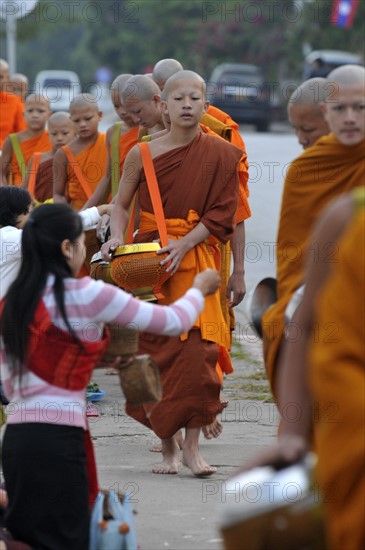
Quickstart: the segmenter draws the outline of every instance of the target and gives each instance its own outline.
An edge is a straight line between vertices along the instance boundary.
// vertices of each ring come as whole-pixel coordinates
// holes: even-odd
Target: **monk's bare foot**
[[[228,406],[229,402],[229,401],[224,395],[222,390],[220,393],[220,401],[224,409],[225,408]]]
[[[210,476],[218,470],[216,468],[211,466],[205,461],[200,453],[199,448],[199,442],[200,428],[192,428],[194,429],[186,428],[186,435],[183,447],[183,464],[190,468],[193,474],[197,477],[203,477]]]
[[[209,440],[209,439],[216,438],[220,436],[223,430],[223,427],[220,421],[216,418],[210,425],[204,426],[202,427],[202,431],[204,435],[205,438]]]
[[[181,450],[183,446],[183,441],[184,441],[182,432],[180,429],[174,436],[175,439],[180,449]],[[156,444],[148,450],[151,452],[162,452],[162,446],[161,442]]]
[[[178,445],[174,437],[162,440],[162,450],[163,462],[152,469],[152,472],[156,474],[177,474],[179,469],[180,461],[180,450]]]

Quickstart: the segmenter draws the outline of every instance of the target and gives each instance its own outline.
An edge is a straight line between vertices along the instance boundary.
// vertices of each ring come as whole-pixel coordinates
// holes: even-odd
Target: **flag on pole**
[[[359,0],[334,0],[333,9],[331,17],[331,23],[334,25],[345,28],[351,28],[355,15]]]

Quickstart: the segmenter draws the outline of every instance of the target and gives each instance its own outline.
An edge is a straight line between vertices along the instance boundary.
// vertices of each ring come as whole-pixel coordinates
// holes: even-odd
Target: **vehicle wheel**
[[[260,121],[256,123],[256,130],[259,132],[267,132],[269,131],[269,127],[270,123],[267,121]]]

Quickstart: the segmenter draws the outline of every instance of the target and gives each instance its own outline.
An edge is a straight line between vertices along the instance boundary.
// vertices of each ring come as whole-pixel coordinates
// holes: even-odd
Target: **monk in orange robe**
[[[110,89],[112,102],[115,110],[120,120],[107,130],[106,135],[106,143],[108,154],[108,162],[105,176],[100,182],[92,196],[87,202],[84,208],[88,208],[92,206],[96,206],[106,201],[110,195],[115,196],[118,189],[119,183],[123,170],[125,159],[128,153],[138,141],[139,124],[133,121],[126,111],[121,100],[121,91],[124,85],[132,75],[130,74],[120,74],[113,82]]]
[[[10,134],[19,132],[26,129],[26,123],[23,116],[24,110],[24,106],[22,101],[17,96],[13,94],[10,84],[9,67],[8,63],[4,60],[0,58],[0,150],[2,149],[5,138]]]
[[[365,443],[364,433],[365,385],[364,369],[365,361],[365,189],[362,185],[336,199],[323,212],[309,240],[318,246],[317,256],[308,255],[303,298],[288,328],[288,333],[277,381],[278,403],[282,418],[278,443],[262,452],[251,462],[250,467],[261,465],[297,462],[313,445],[318,457],[315,483],[322,497],[323,515],[328,538],[326,547],[335,550],[357,550],[365,547],[365,474],[364,465]],[[328,258],[329,249],[333,255],[330,262]]]
[[[75,126],[77,137],[67,145],[63,147],[55,154],[53,164],[53,181],[54,189],[53,196],[54,202],[61,202],[68,203],[77,211],[81,210],[92,195],[105,174],[107,165],[107,154],[105,134],[98,131],[98,126],[102,116],[95,97],[89,94],[78,94],[72,101],[70,105],[70,117]],[[100,246],[97,239],[95,230],[86,231],[86,253],[84,266],[80,276],[88,275],[91,257],[99,250]]]
[[[6,185],[6,184],[19,185],[24,180],[28,163],[34,153],[48,151],[51,147],[47,130],[45,129],[49,117],[51,113],[48,100],[35,94],[31,94],[26,99],[24,109],[24,116],[27,126],[26,130],[10,135],[5,139],[0,164],[1,184]]]
[[[29,163],[25,179],[22,185],[27,188],[31,195],[37,202],[41,203],[53,198],[53,161],[55,153],[62,147],[66,145],[76,137],[74,125],[70,118],[69,113],[60,111],[51,115],[48,121],[48,131],[52,149],[44,153],[40,153],[33,155]]]
[[[162,263],[170,263],[168,269],[171,276],[161,289],[165,296],[160,303],[168,303],[181,293],[193,276],[205,266],[219,267],[218,241],[227,242],[234,229],[239,187],[237,166],[243,152],[221,139],[198,131],[199,119],[207,107],[204,82],[195,72],[184,71],[171,77],[166,84],[164,92],[166,100],[162,104],[163,113],[168,111],[172,127],[169,133],[144,145],[150,150],[159,186],[169,240],[169,245],[160,251],[169,253]],[[180,463],[179,450],[174,434],[185,426],[186,433],[183,445],[184,462],[196,476],[212,475],[216,469],[208,465],[200,454],[198,441],[201,427],[212,423],[222,408],[219,397],[220,381],[215,371],[219,345],[228,346],[226,341],[229,330],[225,323],[219,301],[219,293],[215,293],[199,318],[193,330],[182,338],[171,337],[152,339],[144,334],[140,336],[140,352],[151,354],[159,366],[163,388],[163,398],[154,408],[127,406],[128,414],[152,429],[162,440],[163,463],[153,469],[154,473],[176,474]],[[138,146],[128,154],[112,217],[112,238],[102,248],[104,257],[123,242],[122,236],[128,220],[128,206],[137,188],[141,210],[141,222],[139,231],[135,238],[136,242],[152,241],[158,237],[155,219]],[[133,174],[127,169],[134,166]],[[210,166],[207,172],[203,166]]]
[[[287,173],[284,188],[278,236],[277,253],[277,288],[278,300],[265,314],[262,321],[265,365],[273,393],[276,394],[276,372],[280,367],[280,351],[285,341],[285,310],[292,296],[303,283],[304,261],[307,254],[318,255],[316,243],[309,244],[309,235],[314,223],[325,206],[333,198],[359,185],[364,185],[365,163],[364,151],[365,143],[365,132],[362,108],[365,93],[364,78],[364,68],[357,66],[343,66],[330,73],[328,80],[336,91],[323,106],[326,119],[332,133],[318,140],[293,162]],[[331,261],[333,251],[329,249],[327,261]]]

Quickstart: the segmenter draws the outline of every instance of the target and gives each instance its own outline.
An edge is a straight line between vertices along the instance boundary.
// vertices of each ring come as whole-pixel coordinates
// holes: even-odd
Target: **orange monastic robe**
[[[25,166],[23,167],[24,172],[30,160],[34,153],[41,152],[45,152],[49,151],[52,147],[50,142],[48,132],[46,131],[39,135],[24,141],[20,141],[19,143],[23,154]],[[15,156],[14,151],[12,155],[10,172],[9,177],[12,184],[18,186],[23,180],[22,171]]]
[[[79,166],[91,192],[90,195],[94,192],[98,184],[105,174],[107,165],[107,160],[106,137],[104,133],[99,133],[96,141],[87,147],[75,156],[77,162]],[[68,175],[67,182],[67,194],[69,202],[74,209],[78,211],[84,206],[89,197],[85,192],[72,166],[68,162],[67,171]]]
[[[126,132],[120,135],[119,142],[119,158],[118,163],[114,162],[112,147],[111,145],[110,150],[111,166],[112,178],[112,182],[114,178],[119,183],[123,170],[124,163],[127,155],[134,145],[138,144],[138,139],[139,127],[137,126],[132,128]]]
[[[364,153],[365,141],[355,146],[346,146],[340,143],[332,133],[321,138],[311,147],[302,153],[291,165],[286,176],[284,187],[277,244],[277,284],[278,300],[265,314],[262,321],[265,365],[273,390],[274,388],[275,370],[278,354],[284,333],[284,316],[286,307],[295,291],[303,284],[305,261],[308,253],[316,254],[316,243],[309,244],[308,240],[313,226],[324,207],[335,197],[356,187],[365,185],[365,158]],[[328,262],[332,259],[334,250],[328,249]]]
[[[16,133],[26,129],[26,125],[23,114],[24,110],[24,105],[20,98],[13,94],[2,91],[0,91],[0,149],[1,149],[4,141],[7,136],[12,133]]]
[[[309,365],[313,400],[317,413],[314,426],[317,449],[319,488],[323,495],[331,550],[358,550],[365,547],[365,470],[364,466],[365,446],[365,242],[365,209],[363,204],[338,244],[338,260],[316,303],[317,314],[315,320],[318,337],[311,342]]]
[[[185,255],[177,272],[161,287],[165,298],[158,303],[170,303],[183,295],[192,284],[195,275],[208,267],[219,266],[218,240],[227,243],[234,229],[234,217],[237,206],[238,190],[237,164],[241,155],[240,150],[220,138],[199,132],[194,140],[189,144],[169,151],[156,157],[154,162],[169,238],[178,239],[190,232],[200,221],[209,230],[210,238],[196,246]],[[155,359],[160,371],[163,389],[163,398],[151,411],[141,407],[128,407],[128,414],[153,429],[160,438],[169,438],[181,427],[196,428],[210,424],[222,408],[219,398],[220,381],[214,369],[218,358],[218,345],[225,346],[229,331],[221,311],[218,291],[212,296],[207,298],[204,312],[197,319],[194,329],[182,337],[172,337],[140,334],[140,353],[148,353]],[[140,228],[135,238],[135,242],[151,242],[158,237],[151,200],[143,171],[138,192],[142,211]]]

